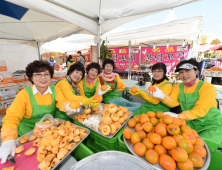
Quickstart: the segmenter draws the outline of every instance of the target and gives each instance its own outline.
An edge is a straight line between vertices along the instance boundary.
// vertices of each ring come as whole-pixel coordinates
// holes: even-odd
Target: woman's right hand
[[[3,142],[1,145],[0,150],[0,154],[1,164],[5,163],[7,159],[10,154],[13,156],[15,155],[14,149],[16,148],[15,141],[16,140],[8,140],[10,141]]]
[[[93,99],[93,97],[89,98],[87,103],[89,103],[86,105],[90,105],[92,107],[99,107],[100,103],[98,101]]]

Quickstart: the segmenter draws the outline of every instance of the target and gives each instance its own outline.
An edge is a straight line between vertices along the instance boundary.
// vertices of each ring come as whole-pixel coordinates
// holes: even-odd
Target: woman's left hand
[[[120,92],[123,92],[125,89],[125,83],[123,87],[119,89],[118,88],[116,89]]]
[[[152,96],[156,98],[163,99],[164,99],[165,95],[158,87],[154,86],[156,89],[156,91],[154,92],[149,92],[148,90],[148,93]]]

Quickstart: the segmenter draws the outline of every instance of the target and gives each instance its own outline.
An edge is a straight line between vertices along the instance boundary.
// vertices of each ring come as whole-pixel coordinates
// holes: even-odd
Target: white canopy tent
[[[75,33],[85,31],[85,33],[96,35],[95,39],[94,39],[97,44],[98,51],[97,55],[99,56],[99,50],[100,36],[106,33],[116,27],[124,23],[149,15],[168,9],[195,2],[200,0],[175,0],[171,1],[167,0],[158,0],[154,1],[140,0],[135,1],[135,0],[111,0],[80,0],[82,1],[76,0],[31,0],[33,1],[27,0],[6,0],[13,3],[40,13],[45,15],[50,16],[72,24],[77,28],[73,28]],[[44,29],[42,29],[43,34],[48,34],[44,33]]]

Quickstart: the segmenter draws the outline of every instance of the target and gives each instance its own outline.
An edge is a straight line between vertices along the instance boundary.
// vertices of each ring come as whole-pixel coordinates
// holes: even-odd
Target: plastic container
[[[122,135],[118,137],[119,148],[119,152],[120,151],[131,154],[131,153],[128,149],[123,140],[123,133]]]
[[[87,147],[91,148],[95,151],[97,152],[109,150],[118,150],[119,148],[118,137],[122,135],[124,127],[122,127],[122,128],[114,137],[109,139],[102,136],[95,132],[91,130],[89,135],[85,140],[84,142]],[[87,128],[88,127],[83,126],[83,125],[76,121],[74,121],[74,124]]]
[[[222,170],[221,161],[222,161],[221,157],[222,159],[222,144],[215,143],[211,141],[209,141],[205,139],[204,140],[206,143],[210,151],[211,155],[211,160],[210,165],[208,169],[209,170]]]
[[[84,158],[94,154],[94,152],[82,143],[80,144],[79,145],[71,154],[74,158],[78,161]]]
[[[116,105],[117,106],[122,106],[127,108],[128,110],[133,112],[134,111],[141,107],[141,103],[139,103],[131,102],[121,97],[117,98],[116,98],[109,101],[109,103],[112,103]]]

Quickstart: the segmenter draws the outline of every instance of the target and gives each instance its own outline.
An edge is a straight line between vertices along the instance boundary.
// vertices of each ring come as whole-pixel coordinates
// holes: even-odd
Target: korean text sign
[[[153,64],[162,62],[162,63],[166,64],[167,68],[167,72],[169,72],[173,71],[176,66],[180,61],[183,58],[187,58],[189,51],[190,46],[188,45],[184,46],[169,46],[169,48],[166,48],[166,46],[155,47],[157,48],[153,49],[153,47],[142,47],[142,61],[149,62],[153,65]]]
[[[118,72],[127,72],[126,69],[128,69],[129,65],[129,48],[109,48],[112,49],[112,56],[115,63],[116,68],[115,71]],[[132,56],[131,62],[131,66],[134,66],[139,64],[139,49],[137,48],[132,48],[131,56]]]

